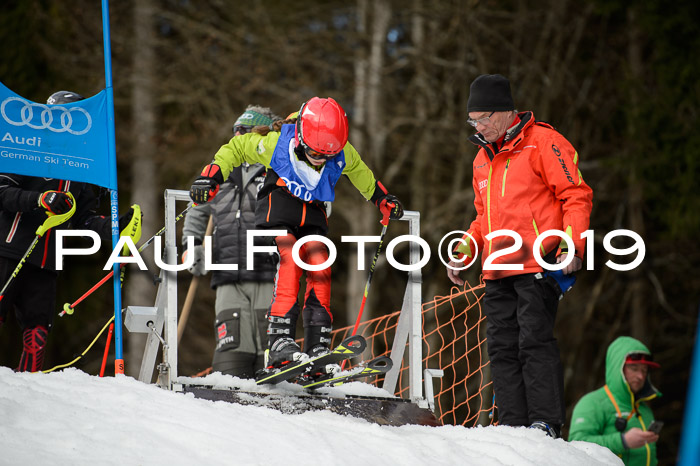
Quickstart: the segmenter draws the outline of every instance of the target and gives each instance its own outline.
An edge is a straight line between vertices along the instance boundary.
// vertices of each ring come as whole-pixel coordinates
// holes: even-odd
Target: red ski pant
[[[293,234],[275,237],[275,240],[280,257],[270,312],[270,316],[283,317],[291,317],[295,320],[299,313],[297,298],[300,287],[300,280],[304,270],[295,263],[292,256],[292,249],[297,239]],[[303,317],[305,327],[321,325],[331,326],[332,316],[330,310],[331,278],[331,269],[329,267],[318,271],[306,271],[306,286]],[[299,258],[308,265],[320,265],[328,260],[328,252],[326,246],[320,241],[308,241],[299,249]]]

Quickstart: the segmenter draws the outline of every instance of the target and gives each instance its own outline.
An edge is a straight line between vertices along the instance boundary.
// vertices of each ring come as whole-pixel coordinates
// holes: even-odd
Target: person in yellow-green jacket
[[[348,119],[342,107],[333,99],[314,97],[302,105],[297,115],[271,127],[255,127],[251,133],[234,137],[216,153],[213,163],[205,167],[190,189],[190,196],[195,203],[202,204],[212,199],[233,168],[245,162],[262,164],[268,168],[265,182],[257,197],[256,210],[256,229],[284,230],[287,234],[274,237],[279,259],[271,306],[268,312],[269,355],[265,367],[274,368],[328,352],[331,339],[332,314],[330,309],[331,267],[320,270],[307,270],[304,306],[301,312],[304,324],[304,354],[294,338],[300,309],[297,300],[303,270],[293,261],[292,250],[297,240],[310,235],[326,236],[328,231],[327,204],[335,199],[335,185],[344,174],[364,197],[378,206],[386,222],[389,218],[398,219],[404,214],[400,201],[383,187],[348,140]],[[319,266],[328,260],[328,250],[323,242],[310,240],[301,247],[298,255],[309,266]]]
[[[655,418],[647,402],[662,395],[650,382],[648,371],[660,367],[644,344],[634,338],[622,336],[612,342],[608,348],[606,358],[606,385],[583,396],[576,405],[573,412],[569,436],[569,441],[578,440],[595,443],[608,448],[622,459],[625,465],[657,465],[656,443],[660,435],[648,429]]]

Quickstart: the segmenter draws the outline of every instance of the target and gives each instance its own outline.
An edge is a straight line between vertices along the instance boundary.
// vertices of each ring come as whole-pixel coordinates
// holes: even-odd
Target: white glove
[[[207,271],[205,268],[204,253],[204,245],[196,245],[193,250],[194,256],[194,260],[193,265],[188,268],[188,271],[195,276],[201,276],[206,275]],[[190,251],[188,248],[183,254],[182,259],[183,263],[186,262],[187,255]]]

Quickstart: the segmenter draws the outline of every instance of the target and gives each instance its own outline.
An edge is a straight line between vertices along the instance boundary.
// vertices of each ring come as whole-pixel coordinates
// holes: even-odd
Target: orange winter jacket
[[[583,258],[585,241],[579,236],[589,228],[589,218],[592,206],[592,190],[584,181],[578,167],[578,154],[570,143],[549,124],[535,121],[532,111],[518,114],[521,121],[518,125],[508,130],[499,150],[476,134],[469,139],[481,148],[473,163],[473,186],[475,194],[476,219],[471,223],[468,232],[474,239],[479,250],[475,251],[474,242],[459,246],[455,251],[473,259],[475,252],[481,255],[484,279],[496,279],[514,275],[544,271],[533,257],[533,245],[538,235],[549,230],[560,230],[573,240],[576,256]],[[550,262],[567,249],[561,237],[551,236],[542,242],[538,252]],[[488,234],[498,230],[510,230],[521,236],[523,245],[504,254],[504,249],[515,245],[515,239],[509,236],[499,236],[486,240]],[[488,270],[506,264],[522,264],[521,270]]]

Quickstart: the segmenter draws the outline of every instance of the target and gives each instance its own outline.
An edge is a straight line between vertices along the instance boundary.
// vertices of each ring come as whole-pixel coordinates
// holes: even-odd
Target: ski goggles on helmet
[[[312,159],[317,160],[328,160],[334,158],[339,154],[323,154],[311,149],[307,145],[302,145],[305,155]]]

